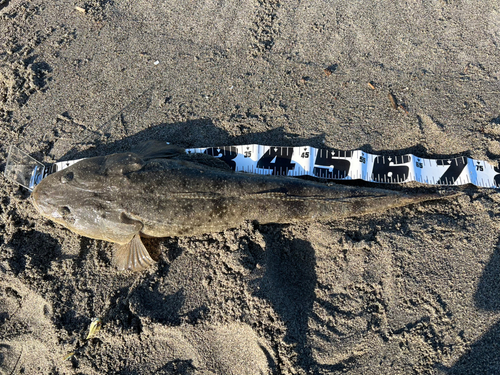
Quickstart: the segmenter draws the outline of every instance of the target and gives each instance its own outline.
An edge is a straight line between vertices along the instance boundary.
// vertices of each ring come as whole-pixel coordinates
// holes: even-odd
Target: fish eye
[[[59,209],[59,213],[60,213],[62,217],[69,216],[67,215],[71,214],[71,210],[66,206],[64,206]]]
[[[72,181],[74,177],[74,173],[73,172],[69,172],[61,176],[61,181],[62,183],[66,183]]]

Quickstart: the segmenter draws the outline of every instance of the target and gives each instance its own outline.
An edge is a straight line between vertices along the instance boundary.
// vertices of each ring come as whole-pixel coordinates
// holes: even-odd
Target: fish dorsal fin
[[[171,158],[185,153],[185,149],[178,146],[168,144],[165,142],[154,140],[149,140],[138,145],[131,151],[133,152],[141,157],[145,161],[152,159],[165,158]]]
[[[232,170],[229,164],[219,158],[207,154],[201,153],[193,153],[189,154],[186,154],[176,157],[177,160],[182,160],[194,163],[198,166],[200,166],[212,168],[229,171],[233,171]]]
[[[144,166],[144,162],[138,155],[131,153],[116,153],[104,157],[104,163],[102,167],[103,173],[108,176],[116,175],[120,175],[140,170]]]
[[[140,236],[138,234],[133,237],[131,241],[124,245],[115,245],[116,248],[114,256],[114,263],[118,270],[131,270],[135,272],[145,270],[151,266],[156,262],[151,257],[141,240]]]

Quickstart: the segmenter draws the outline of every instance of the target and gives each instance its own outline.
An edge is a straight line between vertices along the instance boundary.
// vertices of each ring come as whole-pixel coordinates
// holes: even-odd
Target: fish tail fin
[[[151,257],[141,240],[140,236],[138,234],[133,237],[131,241],[124,245],[115,244],[116,247],[114,255],[114,263],[118,270],[131,270],[136,272],[144,270],[156,263]]]

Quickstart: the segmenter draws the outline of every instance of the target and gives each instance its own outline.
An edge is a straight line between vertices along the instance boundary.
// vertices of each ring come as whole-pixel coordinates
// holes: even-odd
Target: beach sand
[[[31,204],[27,191],[0,177],[0,374],[500,374],[500,197],[496,191],[468,186],[460,197],[429,202],[359,218],[288,225],[260,225],[252,223],[220,233],[187,238],[167,238],[156,242],[161,251],[157,265],[142,273],[117,272],[112,265],[112,244],[79,236],[41,217]],[[212,1],[0,0],[0,168],[3,172],[9,145],[15,145],[45,163],[128,150],[142,140],[161,139],[187,148],[252,143],[289,146],[306,145],[434,158],[464,155],[496,164],[500,154],[500,6],[498,2],[441,0],[377,2],[355,1]],[[103,327],[94,339],[85,340],[91,320],[100,317]],[[398,107],[393,108],[387,94],[395,96]],[[77,348],[73,358],[62,360]]]

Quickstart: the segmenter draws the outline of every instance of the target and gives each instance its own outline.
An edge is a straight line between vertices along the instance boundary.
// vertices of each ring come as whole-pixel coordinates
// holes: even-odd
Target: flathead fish
[[[238,226],[247,220],[263,223],[290,223],[314,220],[331,220],[373,213],[422,201],[443,198],[440,194],[409,195],[402,192],[375,188],[352,187],[335,184],[325,184],[296,178],[238,173],[221,168],[210,166],[186,155],[183,149],[152,140],[141,146],[134,152],[120,153],[84,159],[43,179],[35,188],[32,195],[34,205],[40,214],[83,236],[115,243],[114,262],[119,269],[142,270],[152,265],[154,261],[141,241],[141,237],[164,237],[189,236],[221,231]]]

